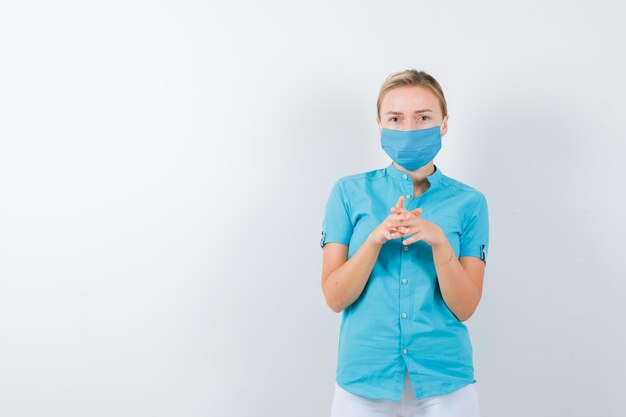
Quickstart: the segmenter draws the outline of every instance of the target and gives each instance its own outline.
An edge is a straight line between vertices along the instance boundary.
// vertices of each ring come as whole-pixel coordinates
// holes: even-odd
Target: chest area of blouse
[[[353,233],[350,245],[350,255],[358,249],[373,230],[391,214],[391,208],[397,204],[400,195],[404,195],[404,208],[409,211],[422,208],[421,218],[437,225],[444,231],[456,253],[459,249],[459,238],[464,218],[464,210],[445,189],[430,189],[417,197],[413,197],[413,185],[410,181],[406,183],[397,183],[381,187],[371,186],[367,189],[350,193],[351,203],[351,212],[353,227]]]

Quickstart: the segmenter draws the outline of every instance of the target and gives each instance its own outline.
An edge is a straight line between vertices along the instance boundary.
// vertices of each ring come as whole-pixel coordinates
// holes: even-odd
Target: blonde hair
[[[392,89],[404,86],[420,86],[428,88],[435,94],[439,101],[443,117],[447,116],[447,104],[441,87],[434,77],[423,71],[418,71],[413,69],[393,73],[386,78],[380,90],[377,102],[377,115],[380,120],[380,106],[385,95]]]

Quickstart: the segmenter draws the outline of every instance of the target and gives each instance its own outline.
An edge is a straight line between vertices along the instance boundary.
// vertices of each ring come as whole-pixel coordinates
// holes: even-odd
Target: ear
[[[379,131],[378,135],[380,136],[382,132],[382,126],[379,118],[378,117],[375,119],[378,125],[378,131]]]
[[[448,115],[446,115],[443,119],[442,123],[441,134],[442,138],[447,132],[448,128]]]

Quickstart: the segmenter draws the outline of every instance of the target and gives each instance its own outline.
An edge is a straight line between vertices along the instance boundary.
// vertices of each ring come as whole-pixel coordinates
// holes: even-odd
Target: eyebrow
[[[428,109],[424,109],[422,110],[417,110],[413,113],[421,113],[432,112],[432,110]],[[390,114],[401,115],[404,113],[400,112],[394,111],[390,111],[384,114]]]

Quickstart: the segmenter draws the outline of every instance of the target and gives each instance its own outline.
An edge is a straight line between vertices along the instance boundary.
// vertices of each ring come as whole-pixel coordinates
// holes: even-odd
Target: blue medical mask
[[[435,126],[431,128],[405,131],[399,130],[391,130],[382,128],[381,135],[381,143],[382,147],[392,160],[404,168],[410,171],[415,171],[430,162],[437,154],[441,148],[441,126]]]

